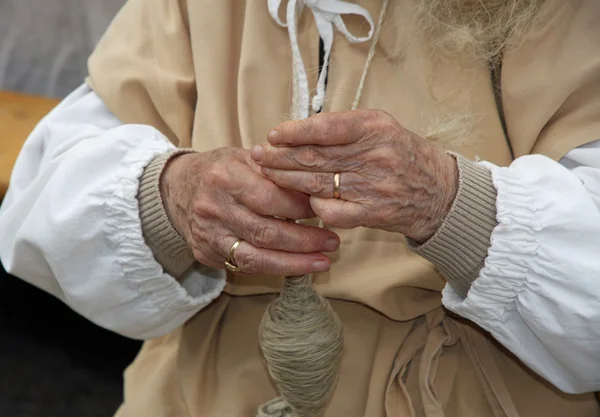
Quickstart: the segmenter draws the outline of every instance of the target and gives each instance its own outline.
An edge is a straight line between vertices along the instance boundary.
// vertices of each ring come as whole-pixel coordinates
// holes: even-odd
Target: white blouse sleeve
[[[7,271],[56,296],[76,311],[98,325],[132,338],[146,339],[162,335],[181,325],[220,294],[225,284],[223,272],[200,267],[193,270],[180,283],[163,271],[143,239],[136,196],[140,177],[145,166],[156,156],[170,151],[174,147],[160,132],[149,126],[123,124],[107,110],[102,100],[85,84],[70,95],[38,125],[26,142],[15,165],[8,192],[0,208],[0,258]]]
[[[517,159],[507,169],[485,163],[491,170],[494,184],[497,190],[497,226],[492,233],[491,244],[484,267],[470,289],[467,297],[463,298],[448,284],[442,297],[447,308],[474,322],[487,331],[535,371],[565,392],[574,393],[600,391],[600,140],[571,151],[558,163],[539,155],[525,156]]]

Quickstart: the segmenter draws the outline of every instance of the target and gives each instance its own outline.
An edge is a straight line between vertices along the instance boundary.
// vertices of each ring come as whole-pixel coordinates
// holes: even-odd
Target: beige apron
[[[445,315],[439,294],[445,283],[433,265],[408,250],[401,235],[362,228],[354,230],[337,230],[343,242],[330,272],[316,276],[315,285],[319,292],[331,299],[344,324],[346,337],[340,378],[326,417],[383,416],[471,417],[494,416],[600,416],[600,410],[593,395],[571,396],[560,393],[527,369],[474,326]],[[129,0],[90,59],[90,85],[123,122],[153,124],[178,145],[203,151],[225,146],[250,147],[266,140],[266,131],[288,118],[290,103],[291,55],[287,31],[272,21],[264,0]],[[126,374],[125,402],[119,416],[253,417],[259,404],[276,396],[257,348],[257,326],[268,302],[280,288],[281,278],[230,274],[225,294],[175,332],[147,343]],[[574,147],[600,138],[600,3],[595,0],[547,0],[545,22],[519,50],[506,51],[501,81],[505,121],[515,156],[540,152],[557,159]],[[459,141],[439,138],[441,145],[471,158],[477,157],[502,165],[510,164],[511,153],[500,121],[488,66],[466,55],[451,60],[435,55],[418,35],[410,0],[395,0],[385,24],[359,107],[387,110],[406,127],[425,136],[442,120],[467,114],[473,127]],[[325,111],[349,110],[370,45],[351,45],[341,36],[336,36],[331,57]],[[319,38],[312,16],[305,10],[299,21],[298,36],[311,87],[316,86]],[[379,15],[381,0],[358,0],[374,17]],[[352,33],[361,33],[361,22],[350,19],[346,22]]]

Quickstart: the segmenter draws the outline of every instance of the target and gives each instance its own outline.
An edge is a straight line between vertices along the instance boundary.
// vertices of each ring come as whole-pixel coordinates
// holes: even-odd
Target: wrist
[[[185,149],[181,149],[174,152],[167,156],[161,173],[158,181],[160,194],[166,214],[170,223],[182,237],[186,235],[185,222],[185,202],[181,202],[181,198],[185,193],[180,190],[180,186],[187,181],[182,179],[185,174],[185,166],[188,159],[194,151]]]
[[[193,263],[194,259],[186,241],[175,227],[166,212],[166,205],[161,194],[161,179],[164,175],[166,166],[174,157],[190,151],[184,150],[178,150],[155,157],[145,169],[141,177],[137,196],[143,236],[146,243],[152,251],[156,260],[161,264],[166,272],[177,278],[183,276]]]
[[[427,211],[423,217],[425,219],[422,226],[417,229],[409,238],[418,243],[423,243],[432,237],[438,231],[452,207],[458,191],[458,165],[455,157],[450,154],[444,153],[440,153],[436,169],[438,181],[437,192],[434,194],[430,205],[424,209]]]
[[[451,154],[445,153],[442,156],[442,160],[440,173],[441,191],[438,206],[437,204],[438,209],[435,216],[433,218],[434,222],[433,227],[435,228],[434,232],[437,231],[450,211],[456,198],[459,186],[459,170],[456,157]]]
[[[497,225],[496,201],[497,195],[490,170],[483,166],[472,162],[458,155],[453,155],[457,160],[458,174],[459,178],[457,194],[450,211],[444,220],[438,231],[423,244],[408,240],[409,246],[417,253],[434,264],[440,272],[459,294],[466,297],[471,284],[478,276],[480,271],[483,267],[491,242],[491,236],[494,229]]]

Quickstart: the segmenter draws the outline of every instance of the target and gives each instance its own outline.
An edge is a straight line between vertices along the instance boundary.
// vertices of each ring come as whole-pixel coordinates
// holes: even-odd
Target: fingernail
[[[279,136],[279,132],[276,130],[274,129],[269,132],[267,137],[268,139],[271,143],[276,142]]]
[[[336,251],[339,247],[339,240],[334,238],[329,238],[325,243],[324,247],[325,251],[329,251],[331,252]]]
[[[325,272],[329,271],[330,267],[329,263],[325,261],[317,261],[312,264],[312,272]]]
[[[262,146],[258,145],[256,146],[254,146],[251,151],[251,156],[254,160],[259,161],[262,159]]]

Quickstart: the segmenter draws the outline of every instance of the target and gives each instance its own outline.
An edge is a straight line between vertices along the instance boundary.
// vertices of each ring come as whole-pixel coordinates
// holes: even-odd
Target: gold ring
[[[339,172],[334,174],[334,198],[336,199],[340,199],[340,176],[341,174]]]
[[[243,239],[238,239],[232,246],[229,252],[229,254],[225,262],[225,265],[228,270],[235,273],[236,272],[240,272],[241,268],[235,263],[234,258],[235,251],[238,247],[243,241]]]

